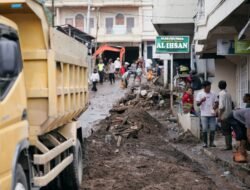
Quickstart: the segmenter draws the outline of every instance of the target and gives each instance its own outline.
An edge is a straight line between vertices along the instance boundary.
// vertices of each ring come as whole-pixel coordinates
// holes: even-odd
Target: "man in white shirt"
[[[119,58],[117,58],[114,63],[115,67],[116,73],[119,73],[121,67],[121,63]]]
[[[226,89],[227,85],[226,81],[219,81],[218,86],[221,91],[219,93],[219,110],[218,121],[221,122],[221,126],[223,135],[225,136],[225,140],[226,148],[222,150],[232,150],[232,132],[231,127],[227,121],[226,119],[227,119],[232,111],[232,101],[231,96],[227,91]]]
[[[197,106],[200,107],[200,111],[202,127],[204,144],[203,147],[206,148],[208,147],[208,140],[207,136],[208,134],[208,130],[210,131],[209,136],[209,141],[210,139],[209,146],[212,147],[216,147],[214,143],[215,132],[216,126],[216,120],[215,105],[218,100],[217,99],[217,95],[212,92],[211,91],[211,83],[208,81],[204,81],[203,86],[204,89],[198,93],[196,98]]]

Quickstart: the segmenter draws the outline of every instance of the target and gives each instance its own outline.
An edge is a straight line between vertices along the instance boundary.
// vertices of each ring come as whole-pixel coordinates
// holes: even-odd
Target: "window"
[[[125,20],[127,20],[127,31],[128,33],[132,33],[132,29],[133,29],[135,25],[134,21],[134,17],[129,17]]]
[[[113,18],[107,18],[104,20],[106,20],[105,24],[106,28],[106,32],[107,34],[111,34],[113,29]]]
[[[243,98],[244,94],[248,93],[249,88],[248,90],[249,83],[248,85],[249,81],[248,83],[248,64],[246,63],[242,63],[240,66],[240,84],[239,82],[240,90],[240,107],[243,108],[246,106],[244,102],[243,104]]]
[[[9,91],[14,83],[14,82],[22,68],[22,63],[21,52],[19,44],[18,35],[16,31],[8,26],[7,26],[0,24],[0,101],[2,101]]]
[[[147,57],[148,59],[152,59],[153,57],[153,47],[151,46],[147,46]]]
[[[69,24],[69,25],[73,26],[73,18],[65,18],[65,24]]]
[[[94,28],[94,18],[90,18],[90,28]]]
[[[80,14],[77,14],[75,18],[75,27],[83,31],[84,27],[84,16]]]
[[[116,25],[124,25],[124,15],[122,14],[117,14],[116,17]]]

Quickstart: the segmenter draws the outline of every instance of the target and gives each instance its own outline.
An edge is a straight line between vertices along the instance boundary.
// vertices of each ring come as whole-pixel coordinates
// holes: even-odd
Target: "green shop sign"
[[[250,54],[250,41],[243,40],[239,41],[236,39],[235,40],[235,53],[238,54]]]
[[[189,53],[189,36],[157,36],[156,39],[156,53]]]

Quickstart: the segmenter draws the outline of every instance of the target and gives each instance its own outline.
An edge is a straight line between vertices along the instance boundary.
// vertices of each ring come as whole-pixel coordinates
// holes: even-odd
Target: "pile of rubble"
[[[105,137],[105,141],[109,143],[115,139],[115,143],[118,148],[124,139],[137,138],[141,138],[145,135],[159,133],[161,125],[158,121],[145,111],[151,110],[155,110],[168,109],[170,106],[170,91],[162,87],[153,85],[143,84],[139,87],[133,86],[128,91],[123,98],[120,99],[113,107],[110,111],[110,116],[106,118],[105,122],[106,124],[106,132],[108,132]]]
[[[106,118],[106,130],[109,134],[105,136],[105,139],[106,143],[110,143],[114,137],[115,141],[116,139],[116,147],[120,147],[122,140],[122,139],[139,138],[143,138],[144,135],[150,135],[158,133],[161,129],[161,125],[158,121],[145,111],[143,109],[129,108],[124,106],[119,109],[112,109],[111,114],[110,116]]]
[[[131,87],[131,88],[126,94],[114,107],[111,111],[120,111],[124,111],[129,108],[133,107],[134,108],[141,108],[145,110],[156,109],[169,108],[170,106],[170,92],[169,90],[162,87],[151,85],[144,84],[139,87]]]

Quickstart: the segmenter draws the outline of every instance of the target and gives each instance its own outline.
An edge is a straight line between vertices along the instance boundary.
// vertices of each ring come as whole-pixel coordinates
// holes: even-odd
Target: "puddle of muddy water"
[[[108,116],[109,116],[109,111],[112,107],[114,103],[120,99],[124,94],[126,90],[122,90],[119,86],[119,82],[117,80],[117,83],[111,86],[109,83],[104,83],[103,85],[99,85],[98,88],[98,92],[91,92],[90,90],[90,104],[88,109],[83,113],[79,119],[79,123],[80,122],[83,129],[83,136],[88,138],[91,133],[91,129],[96,130],[98,129],[98,126],[96,126],[100,121]]]

